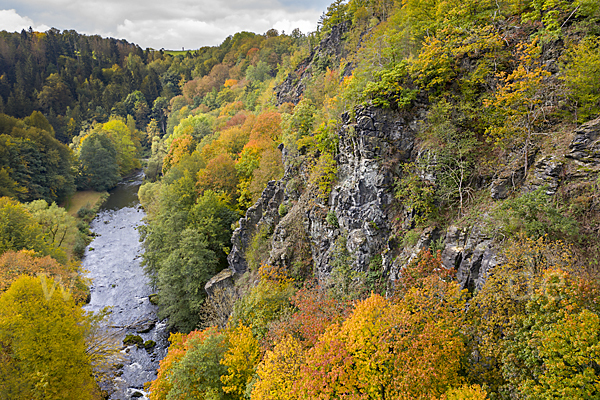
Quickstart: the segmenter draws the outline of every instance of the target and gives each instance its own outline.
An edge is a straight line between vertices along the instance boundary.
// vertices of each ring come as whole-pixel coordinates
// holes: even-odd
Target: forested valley
[[[117,355],[124,345],[107,340],[100,328],[105,315],[84,313],[89,282],[82,278],[80,261],[92,237],[88,226],[95,214],[94,203],[70,206],[75,193],[104,193],[135,170],[143,169],[146,178],[137,195],[147,215],[141,230],[144,268],[156,291],[160,317],[170,325],[170,346],[154,380],[146,385],[150,399],[599,399],[600,390],[600,3],[592,0],[335,0],[321,17],[316,32],[237,32],[217,46],[190,51],[145,50],[126,41],[55,30],[0,34],[0,399],[108,399],[97,384],[119,368]]]

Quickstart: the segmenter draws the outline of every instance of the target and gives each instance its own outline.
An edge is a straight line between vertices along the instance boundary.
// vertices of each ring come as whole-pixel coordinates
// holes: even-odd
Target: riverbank
[[[106,200],[109,196],[108,192],[99,192],[91,190],[85,191],[78,191],[68,198],[64,206],[69,215],[74,217],[78,217],[78,211],[85,207],[86,208],[94,211],[94,215],[99,208]]]

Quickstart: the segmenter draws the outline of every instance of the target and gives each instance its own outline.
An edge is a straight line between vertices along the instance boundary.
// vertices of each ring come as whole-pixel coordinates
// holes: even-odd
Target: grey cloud
[[[261,0],[257,1],[229,0],[225,1],[205,0],[146,0],[142,1],[106,0],[102,1],[86,0],[7,0],[8,4],[1,7],[10,9],[14,8],[20,17],[27,18],[42,26],[51,26],[61,29],[74,29],[82,33],[97,34],[122,38],[139,44],[143,47],[166,48],[196,48],[201,46],[218,44],[229,35],[244,30],[261,33],[273,27],[282,30],[290,30],[297,27],[305,32],[315,29],[318,18],[328,5],[330,1],[310,0],[302,2],[287,0]]]

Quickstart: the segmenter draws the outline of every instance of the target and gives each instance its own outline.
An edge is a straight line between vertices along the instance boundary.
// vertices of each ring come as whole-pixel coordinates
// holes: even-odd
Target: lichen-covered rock
[[[410,161],[415,141],[415,132],[407,121],[395,111],[366,107],[357,110],[355,124],[349,123],[347,119],[340,135],[338,162],[338,183],[334,187],[329,198],[329,206],[337,218],[338,227],[337,232],[347,237],[346,246],[351,258],[352,269],[359,271],[366,271],[372,259],[386,250],[391,228],[394,177],[399,173],[402,163]],[[316,269],[321,277],[331,271],[331,257],[336,244],[331,234],[326,245],[313,245],[313,253]],[[312,230],[310,236],[315,244],[322,237],[326,237],[332,228],[315,219],[309,219]],[[389,264],[382,267],[389,268]]]
[[[270,181],[257,202],[247,210],[245,217],[239,220],[239,227],[234,230],[232,237],[232,248],[228,257],[229,266],[235,274],[243,274],[249,267],[245,258],[245,253],[252,237],[256,231],[259,224],[266,224],[272,231],[279,222],[280,218],[279,211],[279,206],[282,202],[284,197],[285,181]]]
[[[534,166],[525,188],[529,192],[534,191],[541,187],[546,187],[546,194],[551,195],[555,195],[559,186],[561,178],[561,174],[564,168],[564,163],[554,156],[541,156],[536,162]]]
[[[444,241],[445,245],[442,255],[442,264],[449,269],[455,269],[457,279],[463,289],[467,289],[471,291],[480,289],[485,282],[486,276],[491,269],[498,264],[497,248],[494,245],[493,239],[485,235],[480,227],[476,226],[470,229],[451,226],[447,229]]]
[[[505,199],[509,196],[510,191],[514,185],[512,182],[512,175],[506,175],[500,177],[492,182],[490,189],[490,194],[493,199],[498,200]]]
[[[214,293],[215,289],[219,288],[222,289],[228,287],[233,287],[234,283],[235,272],[231,269],[227,268],[222,271],[213,277],[206,283],[205,288],[206,293],[211,297]]]
[[[574,132],[574,137],[569,147],[569,152],[564,156],[571,159],[581,166],[596,172],[600,171],[600,117],[584,124]]]

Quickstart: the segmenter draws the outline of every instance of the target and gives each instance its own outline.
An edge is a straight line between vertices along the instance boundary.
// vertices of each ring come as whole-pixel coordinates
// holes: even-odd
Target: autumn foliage
[[[421,278],[418,284],[407,288],[401,297],[390,299],[374,294],[354,305],[339,303],[328,295],[324,288],[309,286],[299,291],[290,299],[281,296],[289,281],[277,268],[266,266],[261,268],[261,282],[246,299],[237,305],[231,322],[236,324],[224,332],[228,348],[223,354],[220,363],[228,367],[221,377],[222,390],[235,398],[276,399],[392,398],[397,399],[437,398],[450,389],[460,387],[464,380],[461,370],[466,348],[460,329],[463,314],[464,296],[455,282],[446,282],[433,273]],[[173,375],[166,377],[173,370],[170,363],[186,351],[185,340],[177,340],[171,346],[173,352],[162,362],[158,380],[151,384],[158,390],[163,390],[174,380]],[[436,258],[425,256],[421,262],[422,269],[436,269]],[[285,311],[285,301],[290,302],[287,310],[296,307],[294,312]],[[263,351],[259,347],[259,339],[264,336]],[[433,265],[425,267],[426,259]]]
[[[0,256],[0,294],[6,291],[17,278],[23,275],[34,277],[45,276],[51,278],[66,289],[72,291],[77,302],[81,302],[85,300],[86,293],[82,289],[84,286],[78,273],[78,270],[73,266],[66,266],[58,262],[49,256],[41,257],[35,256],[34,252],[27,250],[22,250],[18,252],[8,251]]]
[[[8,399],[65,399],[80,400],[96,398],[96,388],[92,373],[90,357],[86,352],[86,331],[88,324],[83,311],[64,290],[54,290],[54,282],[50,279],[46,281],[31,276],[22,276],[13,282],[9,289],[0,296],[0,358],[4,362],[0,366],[0,397]]]

